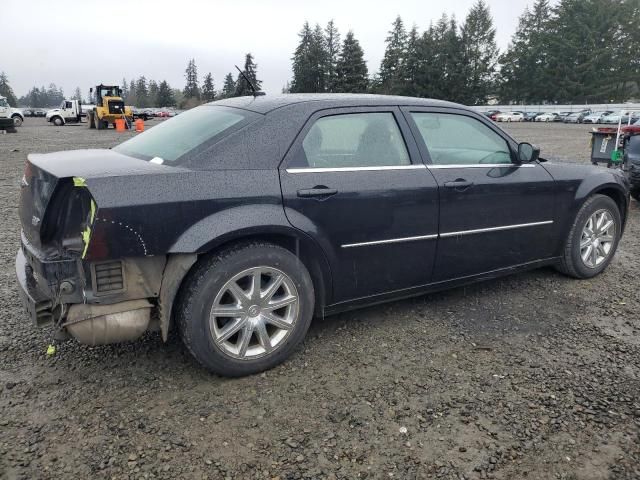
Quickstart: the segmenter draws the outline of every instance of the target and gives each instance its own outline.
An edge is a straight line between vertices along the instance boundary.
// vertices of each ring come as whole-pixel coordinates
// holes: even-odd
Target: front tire
[[[622,224],[620,211],[616,203],[608,196],[597,194],[590,197],[583,205],[577,215],[566,242],[562,258],[558,269],[563,273],[572,277],[580,279],[592,278],[604,271],[613,258],[619,242]]]
[[[12,117],[13,119],[14,127],[19,127],[23,124],[23,120],[21,116],[16,114]]]
[[[56,117],[58,116],[54,117],[52,121],[55,126],[59,126],[58,127],[63,125],[63,121],[61,117]]]
[[[210,371],[223,376],[233,377],[253,374],[272,368],[285,360],[302,341],[309,327],[314,311],[314,287],[307,269],[297,257],[284,248],[268,243],[252,242],[237,245],[202,259],[190,274],[181,289],[176,316],[177,323],[185,346],[200,363]]]

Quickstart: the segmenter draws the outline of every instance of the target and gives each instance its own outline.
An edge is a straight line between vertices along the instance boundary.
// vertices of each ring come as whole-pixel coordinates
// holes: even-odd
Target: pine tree
[[[293,78],[291,82],[291,93],[306,93],[325,92],[327,84],[327,75],[329,60],[329,56],[327,42],[322,28],[318,25],[312,31],[307,21],[305,23],[302,30],[299,34],[300,42],[294,53],[293,60]]]
[[[128,84],[125,78],[123,77],[121,86],[122,94],[122,98],[125,99],[125,103],[128,96]]]
[[[494,91],[494,87],[498,50],[495,40],[495,30],[489,9],[483,0],[477,0],[470,10],[462,27],[463,63],[466,71],[465,75],[467,79],[464,91],[463,103],[472,105],[485,104],[489,96]]]
[[[202,93],[202,100],[206,102],[212,102],[215,98],[215,93],[213,77],[210,71],[204,78],[203,82]]]
[[[158,107],[158,102],[159,86],[155,80],[150,80],[148,88],[148,107]]]
[[[315,87],[316,82],[312,75],[312,63],[311,53],[313,41],[313,37],[311,29],[308,22],[305,22],[301,31],[298,35],[300,40],[292,58],[292,62],[293,78],[291,82],[290,92],[295,93],[313,92]]]
[[[136,86],[135,90],[136,94],[136,102],[135,106],[139,108],[145,108],[149,106],[149,96],[146,77],[144,75],[139,77],[139,78],[136,82]]]
[[[402,71],[406,57],[407,36],[402,19],[399,15],[392,24],[392,29],[386,39],[386,49],[381,64],[379,73],[381,85],[381,92],[388,94],[396,94],[402,91],[403,87]]]
[[[421,57],[421,39],[415,24],[410,31],[407,39],[406,56],[401,75],[403,87],[401,91],[401,95],[414,96],[420,96],[420,88],[418,84],[418,75],[425,57]]]
[[[128,95],[126,99],[126,103],[129,105],[137,105],[136,86],[135,80],[131,80],[129,84]]]
[[[72,98],[72,99],[77,100],[81,105],[83,102],[83,100],[80,87],[76,87],[74,94]]]
[[[340,54],[340,34],[332,18],[328,23],[325,29],[325,39],[327,63],[326,70],[326,78],[325,83],[326,87],[326,91],[331,92],[335,91],[335,86],[337,78],[337,65]]]
[[[368,85],[368,71],[364,57],[364,52],[354,35],[353,31],[349,31],[345,37],[339,57],[336,66],[336,74],[335,87],[334,91],[348,93],[366,93]]]
[[[243,72],[245,76],[239,75],[236,84],[235,96],[253,95],[253,91],[247,82],[246,77],[257,91],[261,89],[261,81],[257,79],[257,64],[255,64],[251,53],[247,53],[245,57],[245,62]]]
[[[0,72],[0,96],[5,96],[10,106],[15,107],[17,106],[17,99],[9,83],[8,77],[5,72]]]
[[[172,107],[176,105],[176,101],[173,92],[173,91],[165,79],[159,83],[156,104],[157,107]]]
[[[196,68],[195,60],[191,58],[185,71],[186,85],[183,92],[185,99],[200,99],[200,89],[198,83],[197,66]]]
[[[236,83],[233,77],[232,73],[228,73],[225,77],[222,92],[221,94],[222,98],[229,98],[235,96],[236,87]]]

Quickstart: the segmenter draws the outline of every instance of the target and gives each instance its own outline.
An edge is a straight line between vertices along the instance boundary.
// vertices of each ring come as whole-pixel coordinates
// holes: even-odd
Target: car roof
[[[253,111],[258,113],[265,114],[279,108],[294,105],[306,104],[311,102],[326,103],[328,107],[345,106],[413,106],[468,108],[459,104],[440,100],[400,96],[365,94],[344,94],[331,93],[327,94],[290,94],[251,96],[236,97],[212,102],[208,104],[240,108]]]

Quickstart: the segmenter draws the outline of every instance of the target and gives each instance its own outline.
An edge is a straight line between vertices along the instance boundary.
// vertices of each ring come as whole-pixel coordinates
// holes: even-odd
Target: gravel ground
[[[640,209],[634,201],[625,237],[608,271],[592,281],[576,281],[545,269],[441,293],[331,317],[314,323],[301,350],[286,364],[260,375],[232,380],[211,376],[196,364],[177,340],[164,344],[156,333],[131,344],[90,348],[71,341],[55,343],[50,329],[36,330],[27,320],[18,299],[13,263],[19,240],[17,209],[19,185],[26,153],[113,145],[130,134],[90,131],[85,126],[52,127],[37,119],[27,119],[17,134],[0,135],[0,239],[0,478],[106,478],[353,479],[357,478],[638,479],[640,475],[640,343],[638,259],[640,252]],[[583,162],[589,158],[587,126],[512,124],[503,126],[517,138],[539,144],[547,158]],[[47,345],[56,344],[56,355],[46,356]]]

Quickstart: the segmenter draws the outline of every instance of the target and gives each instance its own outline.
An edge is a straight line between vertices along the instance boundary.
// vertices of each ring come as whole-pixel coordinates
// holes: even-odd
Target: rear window
[[[190,153],[194,153],[218,141],[228,134],[246,124],[259,115],[251,112],[227,107],[206,105],[198,107],[187,111],[148,130],[116,146],[113,150],[124,154],[158,163],[178,165],[188,158]]]

